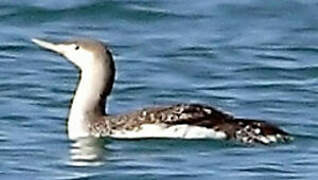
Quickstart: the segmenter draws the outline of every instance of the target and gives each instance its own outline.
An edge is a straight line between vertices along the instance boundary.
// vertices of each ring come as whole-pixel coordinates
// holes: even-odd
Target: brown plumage
[[[110,136],[113,131],[123,130],[136,131],[144,124],[164,124],[168,126],[181,125],[185,125],[198,126],[212,129],[216,131],[224,132],[226,135],[226,139],[235,140],[240,142],[249,144],[256,143],[267,144],[275,142],[285,142],[290,140],[291,138],[286,132],[270,124],[263,121],[237,118],[234,118],[233,116],[211,107],[198,104],[180,104],[172,106],[143,109],[135,112],[122,115],[112,116],[107,116],[93,123],[91,127],[91,132],[94,132],[95,136]]]

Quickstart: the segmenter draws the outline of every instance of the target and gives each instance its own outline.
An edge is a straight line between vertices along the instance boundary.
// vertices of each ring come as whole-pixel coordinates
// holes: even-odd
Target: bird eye
[[[77,44],[75,47],[75,50],[78,50],[80,48]]]

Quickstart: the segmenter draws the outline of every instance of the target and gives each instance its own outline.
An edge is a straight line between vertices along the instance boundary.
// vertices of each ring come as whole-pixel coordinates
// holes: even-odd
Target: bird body
[[[268,144],[276,142],[285,142],[291,139],[288,133],[269,123],[262,121],[237,118],[229,114],[210,106],[197,104],[180,104],[169,106],[145,108],[131,113],[116,115],[110,115],[105,112],[105,107],[107,96],[109,96],[115,79],[115,65],[111,53],[106,45],[99,41],[85,39],[81,40],[70,41],[62,43],[53,43],[37,39],[32,39],[33,42],[42,47],[62,55],[80,69],[80,79],[71,106],[68,119],[68,134],[70,139],[76,139],[89,136],[101,137],[124,138],[172,138],[195,139],[209,138],[216,139],[227,139],[249,144],[255,143]]]

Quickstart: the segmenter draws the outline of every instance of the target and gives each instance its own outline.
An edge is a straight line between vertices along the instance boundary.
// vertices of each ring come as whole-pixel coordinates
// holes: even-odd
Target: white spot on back
[[[261,142],[265,144],[269,144],[270,142],[270,141],[267,137],[263,136],[259,136],[258,138]]]
[[[274,142],[278,141],[277,140],[277,138],[273,135],[269,135],[267,136],[266,136],[268,140],[269,138],[269,141]]]
[[[259,128],[255,128],[257,129],[254,129],[254,133],[256,134],[260,134],[261,130]]]
[[[203,112],[204,110],[207,114],[211,114],[213,112],[209,109],[203,108]]]

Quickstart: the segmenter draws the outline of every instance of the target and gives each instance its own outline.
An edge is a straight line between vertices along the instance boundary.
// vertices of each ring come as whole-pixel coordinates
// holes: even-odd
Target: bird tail
[[[230,139],[232,139],[248,144],[260,143],[266,145],[279,142],[285,143],[290,141],[293,140],[292,136],[288,134],[288,133],[274,125],[271,124],[263,121],[247,119],[238,118],[234,118],[231,122],[233,130],[231,134],[232,135]]]

